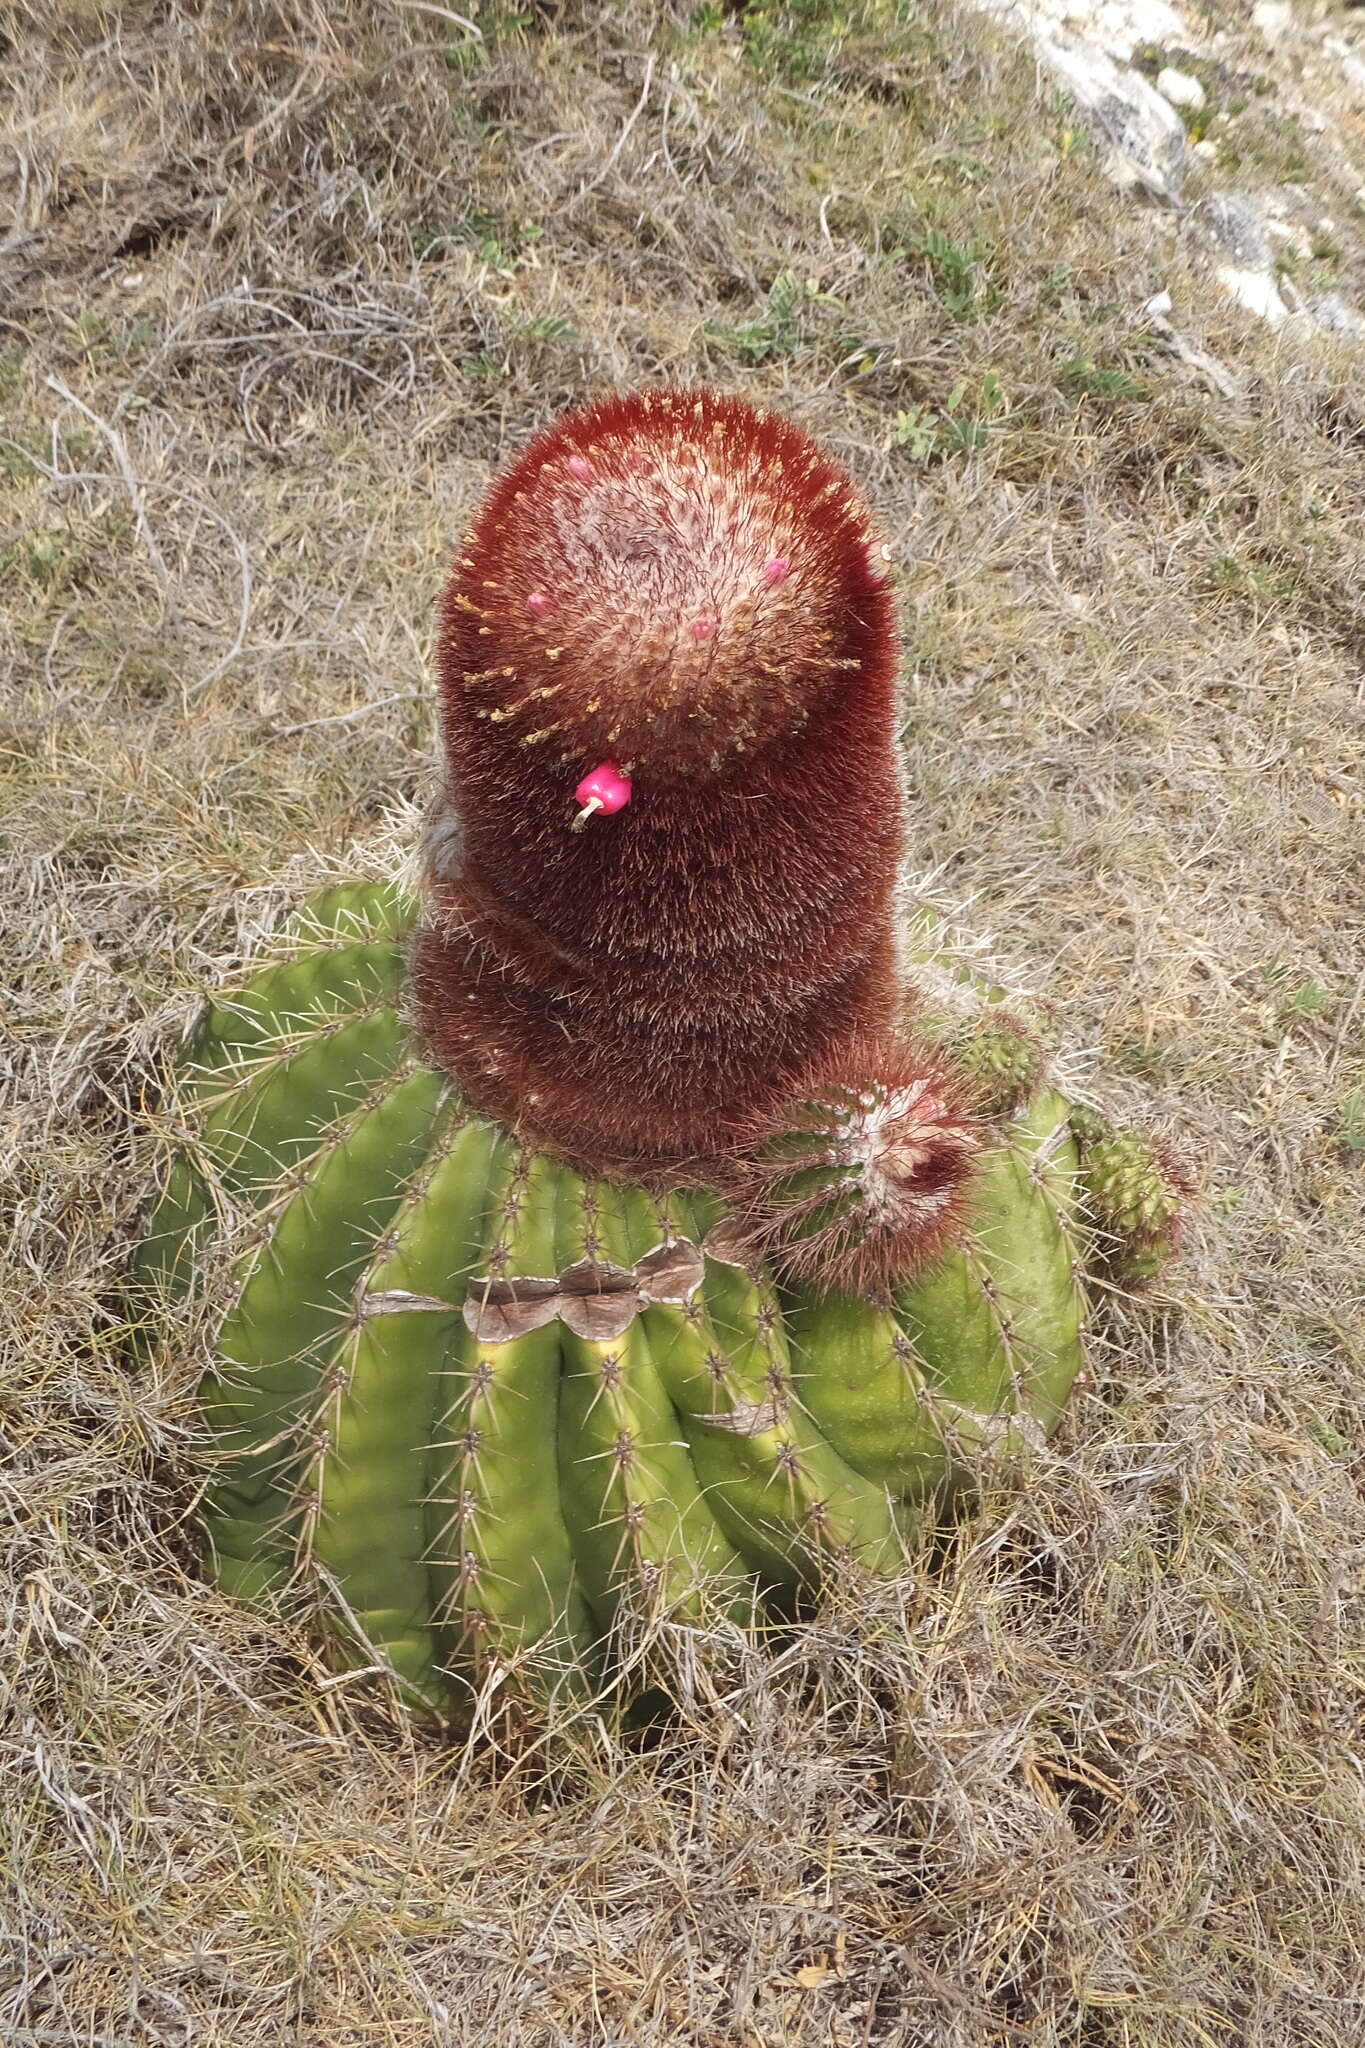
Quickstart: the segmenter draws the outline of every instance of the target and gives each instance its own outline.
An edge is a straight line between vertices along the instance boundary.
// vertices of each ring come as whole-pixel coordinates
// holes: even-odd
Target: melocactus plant
[[[1074,1124],[1034,1022],[940,953],[933,929],[897,930],[892,898],[901,852],[890,603],[874,538],[845,478],[794,428],[731,400],[689,391],[610,401],[558,422],[501,475],[466,538],[443,606],[440,663],[448,765],[426,843],[423,902],[364,884],[323,893],[287,929],[287,952],[199,1020],[179,1079],[179,1129],[139,1261],[148,1321],[203,1284],[207,1247],[226,1221],[239,1261],[200,1394],[213,1460],[202,1520],[219,1581],[248,1599],[305,1606],[340,1660],[381,1666],[407,1702],[450,1714],[486,1685],[504,1696],[593,1688],[622,1603],[689,1622],[791,1600],[835,1558],[892,1573],[926,1506],[1053,1428],[1082,1363],[1089,1200],[1112,1232],[1132,1224],[1144,1272],[1170,1229],[1170,1179],[1120,1133]]]

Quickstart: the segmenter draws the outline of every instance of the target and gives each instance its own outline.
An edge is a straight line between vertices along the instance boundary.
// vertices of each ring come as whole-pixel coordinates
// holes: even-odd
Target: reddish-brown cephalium
[[[594,1172],[635,1171],[721,1155],[847,1046],[890,1028],[899,1007],[891,900],[901,844],[901,802],[895,763],[894,615],[880,551],[848,479],[791,423],[710,391],[671,391],[610,399],[558,419],[498,478],[467,535],[443,602],[439,651],[447,783],[427,844],[428,923],[417,944],[413,978],[423,1034],[473,1103]]]

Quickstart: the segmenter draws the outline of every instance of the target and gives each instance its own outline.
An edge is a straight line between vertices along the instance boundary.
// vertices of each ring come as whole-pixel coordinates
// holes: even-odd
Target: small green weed
[[[1284,601],[1293,597],[1298,586],[1298,578],[1292,570],[1277,570],[1265,564],[1246,562],[1234,553],[1225,551],[1215,555],[1206,572],[1207,586],[1214,591],[1264,601]]]
[[[17,395],[21,386],[23,366],[26,351],[21,345],[0,347],[0,405],[9,404]]]
[[[503,315],[502,322],[504,332],[509,342],[525,342],[545,344],[551,346],[581,346],[583,339],[570,321],[560,316],[546,315],[526,315],[512,309]]]
[[[1008,408],[997,372],[986,372],[973,398],[969,400],[969,383],[964,379],[955,384],[941,410],[920,403],[898,411],[886,445],[907,452],[912,461],[926,464],[959,454],[971,454],[982,448]]]
[[[1354,1447],[1335,1427],[1316,1416],[1308,1420],[1305,1425],[1308,1435],[1329,1457],[1338,1462],[1352,1462],[1356,1454]]]
[[[940,303],[958,324],[971,324],[989,315],[1001,304],[1002,294],[990,276],[989,252],[974,240],[956,241],[940,231],[931,230],[910,240],[907,253],[921,260],[927,272],[929,282]]]
[[[38,585],[51,586],[60,580],[68,555],[66,537],[58,531],[47,530],[24,533],[12,549],[6,551],[6,559],[13,568],[27,573]]]
[[[86,307],[76,314],[62,316],[62,322],[76,347],[91,367],[122,364],[147,353],[156,341],[158,330],[154,322],[142,317],[119,323],[106,308]]]
[[[746,59],[756,70],[769,77],[798,86],[826,70],[832,53],[855,27],[864,27],[870,13],[887,11],[864,7],[831,5],[829,0],[786,0],[786,4],[767,4],[767,0],[743,8],[739,18]],[[707,13],[724,11],[707,9]]]
[[[53,461],[51,429],[37,425],[26,425],[0,438],[0,478],[15,482],[26,481],[43,472]],[[58,431],[57,448],[67,467],[77,470],[85,468],[95,448],[97,437],[93,430],[74,424]]]
[[[767,290],[761,317],[736,326],[710,322],[704,330],[709,340],[750,368],[778,356],[793,354],[809,344],[811,337],[807,314],[816,307],[844,308],[840,298],[821,291],[814,279],[799,280],[789,269],[779,273]]]
[[[544,230],[537,224],[499,216],[481,209],[471,209],[452,227],[423,222],[413,231],[413,249],[419,261],[436,258],[452,241],[471,248],[479,261],[501,276],[512,277],[531,246],[542,239]]]
[[[1274,1004],[1277,1023],[1284,1029],[1315,1020],[1321,1016],[1333,1000],[1332,991],[1312,977],[1300,979],[1292,965],[1274,956],[1262,964],[1259,970],[1261,981]]]
[[[1087,399],[1108,403],[1147,399],[1150,395],[1148,386],[1122,369],[1104,366],[1088,356],[1078,354],[1061,365],[1059,376],[1062,392],[1075,404]]]
[[[1350,1154],[1365,1155],[1365,1081],[1348,1091],[1339,1104],[1338,1115],[1337,1143]]]
[[[1160,1040],[1145,1036],[1132,1035],[1118,1040],[1111,1045],[1110,1052],[1116,1071],[1136,1079],[1154,1084],[1168,1079],[1179,1064],[1178,1055],[1173,1047]]]

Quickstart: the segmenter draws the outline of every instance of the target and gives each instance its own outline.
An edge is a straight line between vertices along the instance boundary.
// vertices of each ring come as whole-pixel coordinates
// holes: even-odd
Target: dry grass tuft
[[[8,14],[0,441],[6,833],[4,1140],[14,1241],[3,1301],[0,2030],[6,2043],[428,2048],[430,2043],[930,2043],[949,2048],[1347,2048],[1365,2036],[1362,1163],[1365,1153],[1363,437],[1357,358],[1328,342],[1272,335],[1213,298],[1175,221],[1111,197],[1063,107],[975,20],[881,4],[661,11],[631,4],[452,11],[407,0],[88,0],[53,10]],[[1183,1266],[1145,1307],[1117,1303],[1066,1441],[904,1585],[838,1590],[807,1634],[761,1646],[672,1644],[684,1706],[654,1745],[587,1722],[548,1745],[445,1745],[391,1724],[360,1688],[325,1680],[302,1642],[235,1610],[200,1583],[191,1536],[196,1331],[154,1372],[130,1370],[117,1283],[150,1165],[145,1120],[177,1022],[314,880],[398,861],[432,778],[428,621],[449,546],[491,463],[558,407],[608,383],[701,378],[786,406],[855,468],[901,561],[916,855],[1062,1006],[1074,1061],[1125,1108],[1150,1102],[1205,1194]],[[1241,395],[1222,398],[1143,329],[1140,306],[1169,286],[1183,332],[1236,369]]]

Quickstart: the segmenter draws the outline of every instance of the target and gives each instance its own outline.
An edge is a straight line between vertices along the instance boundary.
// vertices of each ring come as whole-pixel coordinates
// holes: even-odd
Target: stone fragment
[[[1169,66],[1160,71],[1156,80],[1156,90],[1174,106],[1196,110],[1203,108],[1206,101],[1205,90],[1198,78],[1190,74]]]
[[[1288,0],[1258,0],[1252,11],[1253,24],[1270,47],[1276,47],[1294,27],[1293,9]]]
[[[1118,186],[1173,206],[1178,200],[1188,157],[1188,144],[1183,124],[1171,104],[1136,69],[1118,64],[1097,48],[1069,37],[1036,36],[1034,46],[1041,62],[1053,72],[1104,149],[1108,174]]]

